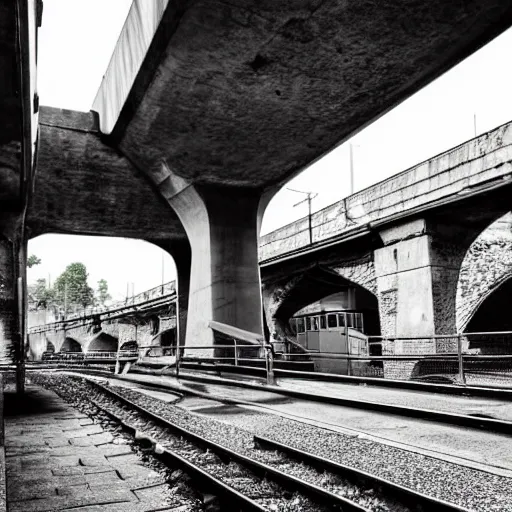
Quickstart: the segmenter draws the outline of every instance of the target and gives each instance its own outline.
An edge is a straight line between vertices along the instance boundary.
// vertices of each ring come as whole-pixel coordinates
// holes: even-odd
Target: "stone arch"
[[[512,213],[509,212],[494,222],[477,237],[469,248],[462,263],[457,286],[456,305],[456,325],[459,332],[466,331],[473,317],[487,299],[512,277]]]
[[[479,304],[466,326],[465,332],[481,332],[504,331],[512,331],[512,315],[510,315],[510,299],[512,295],[512,275],[510,275],[493,289]]]
[[[73,338],[66,336],[65,340],[60,348],[60,352],[83,352],[82,347],[78,341]]]
[[[512,331],[512,315],[510,315],[510,299],[512,296],[512,274],[507,278],[503,279],[501,283],[494,287],[492,291],[481,301],[466,326],[465,333],[474,333],[501,332],[504,334],[475,334],[466,336],[469,342],[469,349],[477,350],[481,354],[491,354],[495,355],[512,353],[512,335],[503,333]],[[510,371],[510,364],[502,360],[502,364],[507,364],[507,370]]]
[[[132,340],[130,341],[125,342],[120,346],[120,350],[123,351],[137,351],[139,347],[137,341]]]
[[[289,319],[298,311],[306,306],[350,287],[356,288],[363,296],[370,297],[369,302],[374,301],[373,307],[378,310],[377,299],[374,292],[375,284],[373,268],[368,262],[364,264],[347,264],[332,269],[328,267],[317,265],[306,270],[300,274],[296,274],[287,280],[274,283],[265,283],[263,289],[265,316],[270,333],[274,333],[278,336],[294,336],[289,327]],[[353,277],[355,280],[350,280],[347,276]]]
[[[87,352],[99,351],[106,352],[116,352],[118,345],[118,339],[102,331],[101,331],[92,338],[87,347]]]

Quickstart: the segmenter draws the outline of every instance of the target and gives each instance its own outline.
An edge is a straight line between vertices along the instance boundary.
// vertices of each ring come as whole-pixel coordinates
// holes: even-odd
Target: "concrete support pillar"
[[[15,362],[19,343],[17,295],[16,264],[16,253],[14,244],[7,240],[3,239],[0,242],[0,363],[4,364]]]
[[[186,341],[187,346],[214,345],[214,335],[208,324],[213,320],[259,334],[263,334],[261,294],[258,253],[258,212],[260,195],[254,191],[224,187],[205,187],[192,185],[174,174],[170,174],[160,188],[184,225],[191,247],[191,264]],[[190,355],[210,355],[211,351],[201,352],[195,349]]]
[[[387,347],[387,353],[435,353],[441,351],[451,351],[449,347],[441,347],[442,343],[428,338],[437,334],[451,334],[456,332],[456,298],[457,282],[460,268],[467,246],[458,240],[456,235],[429,223],[422,218],[408,223],[384,230],[380,234],[385,246],[375,251],[375,266],[382,335],[392,337],[425,337],[420,342],[397,341],[394,347]]]
[[[382,335],[407,337],[454,333],[456,329],[455,318],[455,299],[459,270],[466,248],[448,238],[445,233],[436,232],[434,226],[429,226],[425,220],[421,219],[380,232],[385,247],[375,251],[375,267],[381,314]]]
[[[186,338],[187,320],[189,303],[190,283],[191,261],[191,249],[188,241],[178,245],[173,244],[171,254],[175,262],[177,274],[177,306],[176,310],[177,334],[180,347],[185,345]]]

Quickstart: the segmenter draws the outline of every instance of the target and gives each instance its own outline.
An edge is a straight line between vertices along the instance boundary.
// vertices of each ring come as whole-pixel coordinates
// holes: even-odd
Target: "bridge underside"
[[[236,0],[229,3],[201,0],[169,1],[159,27],[116,122],[105,129],[105,108],[126,85],[127,74],[108,70],[95,106],[103,132],[101,136],[94,115],[42,109],[37,177],[27,225],[31,237],[47,232],[97,234],[145,238],[179,254],[180,295],[188,296],[187,343],[213,343],[208,324],[211,320],[262,333],[260,283],[258,271],[258,226],[266,204],[279,185],[512,25],[512,2],[421,0],[402,2],[303,0],[291,2]],[[138,41],[122,39],[113,58],[128,64]],[[11,173],[0,167],[0,178],[5,179]],[[12,26],[1,29],[12,39]],[[10,153],[0,148],[2,158]]]

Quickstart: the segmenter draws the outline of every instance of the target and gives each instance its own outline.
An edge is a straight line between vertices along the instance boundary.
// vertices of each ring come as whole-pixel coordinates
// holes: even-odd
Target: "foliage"
[[[108,284],[106,280],[102,279],[98,281],[97,294],[97,299],[99,303],[102,307],[106,305],[104,304],[112,298],[110,294],[108,292]]]
[[[36,303],[36,307],[45,309],[49,307],[53,300],[53,290],[48,288],[47,287],[46,279],[42,278],[35,281],[37,282],[28,286],[28,293],[32,300]]]
[[[32,268],[33,266],[38,265],[41,263],[41,259],[36,256],[32,254],[27,259],[27,266],[28,268]]]
[[[88,276],[86,268],[83,263],[76,262],[67,266],[65,270],[56,280],[54,284],[54,292],[55,302],[65,309],[66,313],[73,311],[78,308],[84,308],[94,303],[94,291],[88,284],[87,280]]]

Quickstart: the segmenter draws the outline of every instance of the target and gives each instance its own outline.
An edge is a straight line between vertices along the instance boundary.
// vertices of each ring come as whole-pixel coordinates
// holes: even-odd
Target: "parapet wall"
[[[317,243],[348,234],[367,225],[384,222],[394,216],[403,215],[421,208],[427,208],[437,201],[456,199],[478,186],[495,181],[499,185],[501,179],[505,185],[512,172],[512,123],[508,123],[494,130],[461,145],[364,190],[348,197],[312,215],[312,242]],[[260,261],[264,261],[304,247],[310,243],[308,218],[304,218],[261,237],[260,243]]]

